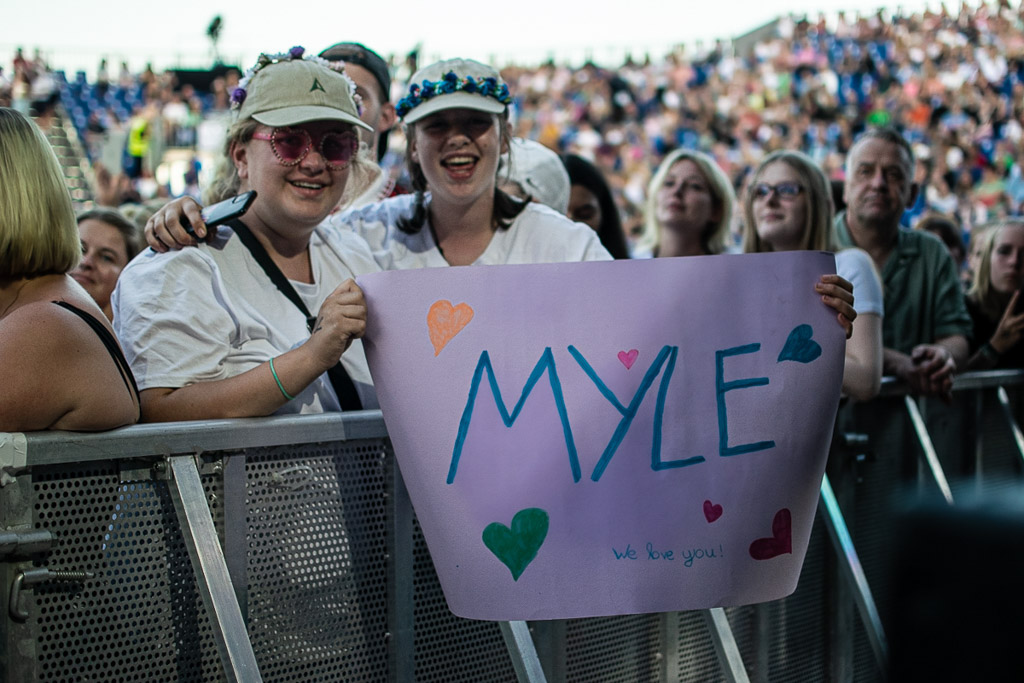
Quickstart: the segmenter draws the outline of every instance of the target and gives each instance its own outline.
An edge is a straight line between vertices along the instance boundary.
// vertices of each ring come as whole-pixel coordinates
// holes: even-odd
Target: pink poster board
[[[611,262],[427,269],[381,273],[358,278],[370,309],[365,348],[395,452],[451,611],[458,616],[490,620],[548,619],[683,610],[754,603],[780,598],[794,592],[808,543],[840,392],[845,336],[834,314],[812,290],[820,275],[836,271],[831,254],[796,252]]]

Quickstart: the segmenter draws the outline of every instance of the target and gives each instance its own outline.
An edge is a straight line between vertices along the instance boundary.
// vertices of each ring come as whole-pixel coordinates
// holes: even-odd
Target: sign
[[[782,598],[795,590],[810,534],[841,387],[845,337],[834,313],[813,289],[821,274],[835,272],[833,256],[816,251],[589,263],[459,267],[377,273],[358,278],[368,303],[366,353],[395,452],[451,611],[461,617],[491,620],[554,619],[732,606]]]

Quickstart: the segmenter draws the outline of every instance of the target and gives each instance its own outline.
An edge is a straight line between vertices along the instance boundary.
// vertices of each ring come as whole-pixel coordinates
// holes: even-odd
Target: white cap
[[[511,143],[509,152],[502,156],[499,174],[499,181],[507,179],[516,182],[535,199],[564,215],[568,210],[571,186],[570,178],[561,159],[556,153],[540,143],[522,138],[514,138]]]

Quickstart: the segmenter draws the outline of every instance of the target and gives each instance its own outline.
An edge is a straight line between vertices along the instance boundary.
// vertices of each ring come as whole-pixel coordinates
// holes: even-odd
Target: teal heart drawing
[[[523,572],[536,556],[546,537],[549,525],[549,518],[547,512],[538,508],[526,508],[516,513],[511,522],[511,529],[498,522],[491,523],[483,531],[482,538],[485,545],[510,571],[516,582]]]
[[[807,324],[801,324],[794,328],[789,335],[783,348],[778,357],[778,362],[789,360],[804,363],[809,363],[817,359],[821,355],[822,350],[819,344],[812,339],[813,331],[811,326]]]

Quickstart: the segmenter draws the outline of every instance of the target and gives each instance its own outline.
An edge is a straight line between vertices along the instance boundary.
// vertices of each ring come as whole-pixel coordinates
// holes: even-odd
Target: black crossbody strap
[[[227,223],[281,293],[302,312],[306,319],[308,331],[312,332],[316,321],[316,317],[311,315],[301,298],[259,241],[238,218]],[[328,376],[344,411],[362,410],[362,404],[353,382],[340,362],[328,370]]]

